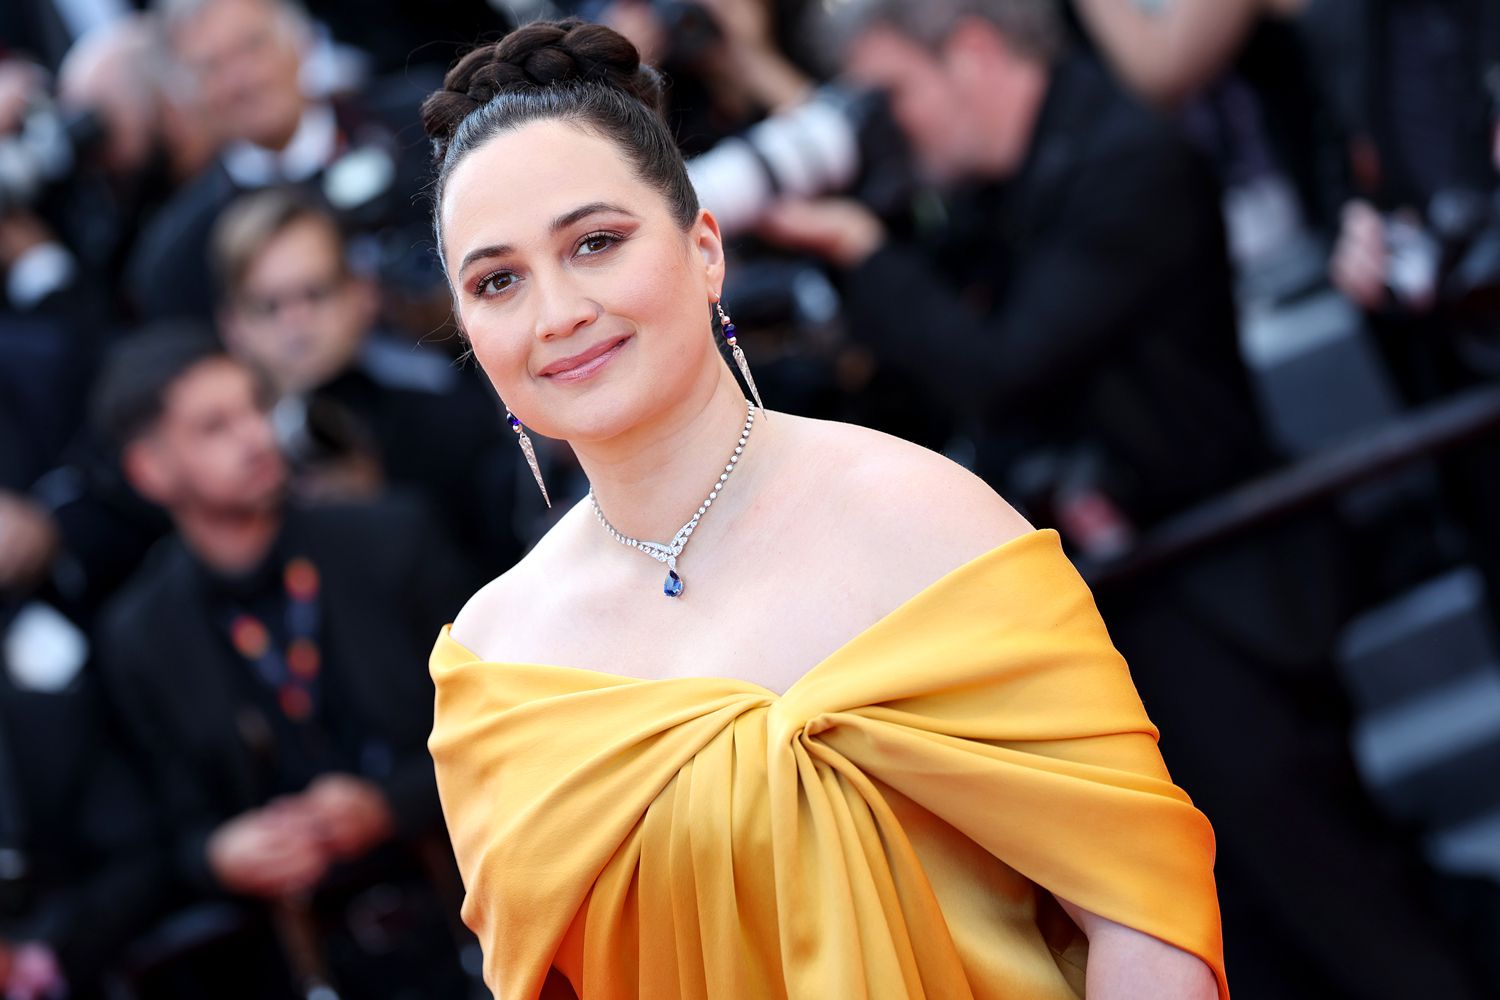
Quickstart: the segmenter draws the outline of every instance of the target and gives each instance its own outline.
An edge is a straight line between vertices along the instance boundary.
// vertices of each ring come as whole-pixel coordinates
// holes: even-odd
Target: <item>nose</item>
[[[538,340],[545,341],[569,336],[598,317],[601,311],[599,306],[567,277],[556,275],[547,278],[539,277],[535,279],[537,309],[534,334]]]

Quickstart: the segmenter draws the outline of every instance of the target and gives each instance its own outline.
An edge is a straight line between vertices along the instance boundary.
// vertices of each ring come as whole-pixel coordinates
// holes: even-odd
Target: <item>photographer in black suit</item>
[[[844,269],[851,331],[883,360],[923,377],[974,430],[977,470],[1037,522],[1056,526],[1077,554],[1107,561],[1164,519],[1265,469],[1271,462],[1238,353],[1234,308],[1216,187],[1205,169],[1164,122],[1129,100],[1091,59],[1068,51],[1060,15],[1050,0],[858,0],[842,6],[847,76],[883,90],[929,177],[952,191],[948,223],[933,246],[902,245],[859,203],[841,200],[782,204],[764,222],[772,238],[819,253]],[[1416,853],[1383,825],[1361,791],[1348,753],[1345,704],[1328,659],[1344,592],[1340,532],[1315,513],[1220,542],[1149,574],[1097,591],[1102,614],[1162,735],[1162,752],[1176,779],[1215,824],[1227,960],[1241,998],[1478,996],[1470,970],[1429,902]]]
[[[264,386],[250,370],[198,335],[167,331],[123,342],[97,386],[98,416],[121,446],[123,468],[139,492],[168,509],[177,529],[104,613],[98,639],[108,690],[172,825],[170,844],[177,883],[201,899],[260,900],[315,931],[344,996],[390,996],[400,983],[422,983],[429,996],[457,995],[463,986],[444,913],[416,859],[442,823],[427,746],[433,698],[424,664],[431,629],[451,616],[473,581],[469,572],[419,510],[389,504],[304,508],[283,501],[286,472],[264,409]],[[372,953],[371,934],[384,943]]]

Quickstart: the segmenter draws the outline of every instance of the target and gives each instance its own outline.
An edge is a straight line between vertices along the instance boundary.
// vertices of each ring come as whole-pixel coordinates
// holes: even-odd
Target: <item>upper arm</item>
[[[1220,992],[1214,972],[1201,959],[1162,940],[1089,911],[1061,897],[1055,897],[1069,916],[1083,931],[1089,942],[1087,1000],[1216,1000]]]
[[[484,585],[467,600],[453,619],[449,634],[451,638],[467,649],[485,659],[493,659],[497,650],[507,647],[506,638],[511,637],[521,622],[516,618],[518,608],[534,608],[535,601],[526,600],[526,583],[521,579],[522,569],[520,564]]]
[[[1028,521],[978,476],[942,455],[919,446],[870,431],[862,431],[872,437],[859,445],[866,458],[854,465],[845,482],[850,495],[862,498],[859,513],[867,537],[880,540],[880,560],[889,563],[890,540],[900,540],[900,563],[911,578],[890,581],[900,597],[1011,540],[1034,530]]]
[[[1001,496],[977,475],[942,455],[926,452],[921,467],[913,467],[914,476],[897,487],[894,499],[898,507],[925,498],[930,525],[921,534],[928,544],[972,558],[1033,530],[1033,526]]]
[[[503,607],[502,590],[504,576],[490,582],[473,594],[462,606],[453,619],[450,629],[450,636],[467,649],[481,655],[488,645],[489,624],[493,621],[495,610]]]

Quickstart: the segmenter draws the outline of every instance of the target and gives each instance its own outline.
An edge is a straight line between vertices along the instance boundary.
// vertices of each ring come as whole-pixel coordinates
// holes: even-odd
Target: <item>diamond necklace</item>
[[[663,591],[666,597],[679,597],[684,589],[684,581],[677,571],[676,562],[702,517],[723,489],[734,470],[747,442],[755,420],[756,406],[747,400],[747,417],[738,443],[714,486],[690,520],[682,526],[668,544],[640,540],[623,534],[607,520],[590,486],[588,496],[598,521],[613,539],[628,547],[638,550],[668,566],[668,574],[663,583]]]

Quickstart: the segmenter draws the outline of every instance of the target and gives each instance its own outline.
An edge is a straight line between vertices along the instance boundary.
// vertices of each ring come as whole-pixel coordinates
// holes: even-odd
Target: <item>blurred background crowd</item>
[[[670,80],[670,118],[701,196],[730,237],[727,301],[772,408],[862,423],[923,443],[974,469],[1035,522],[1061,531],[1133,672],[1174,775],[1216,825],[1229,974],[1239,999],[1500,997],[1500,7],[1475,0],[394,0],[5,0],[0,7],[0,993],[6,998],[454,998],[483,995],[424,743],[432,710],[425,651],[475,585],[505,570],[550,523],[491,390],[465,353],[430,238],[429,151],[416,111],[456,53],[534,17],[576,14],[622,30]],[[576,500],[587,487],[563,446],[537,442],[554,493]]]

